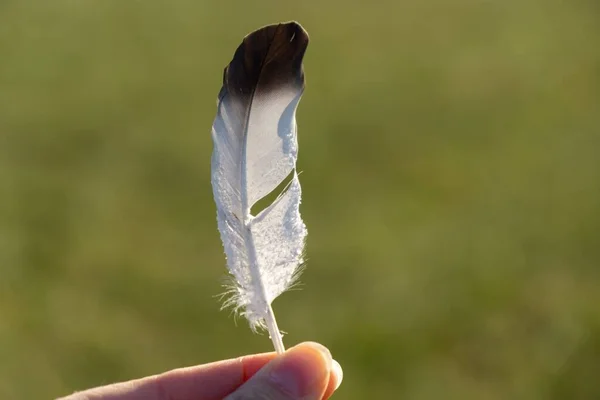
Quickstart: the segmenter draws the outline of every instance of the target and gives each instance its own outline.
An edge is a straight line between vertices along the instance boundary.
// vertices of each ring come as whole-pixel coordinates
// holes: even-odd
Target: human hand
[[[293,347],[280,356],[274,353],[266,353],[248,356],[192,367],[173,370],[162,374],[96,388],[76,393],[58,400],[245,400],[256,399],[279,400],[327,400],[341,383],[343,375],[341,367],[331,356],[330,352],[324,347],[316,343],[308,342]]]

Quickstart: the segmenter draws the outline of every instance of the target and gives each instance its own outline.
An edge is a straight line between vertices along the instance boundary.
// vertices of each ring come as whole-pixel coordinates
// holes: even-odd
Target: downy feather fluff
[[[298,23],[290,22],[264,27],[248,35],[237,49],[231,62],[224,70],[223,85],[218,98],[218,111],[212,127],[213,151],[211,164],[213,193],[217,208],[218,226],[226,255],[228,269],[234,281],[230,291],[231,297],[224,306],[231,305],[245,317],[254,331],[260,328],[267,328],[277,352],[284,352],[282,340],[271,306],[272,301],[291,286],[297,277],[303,261],[303,249],[307,232],[299,212],[301,189],[296,169],[298,150],[295,114],[297,106],[304,89],[302,59],[308,44],[308,35]],[[272,192],[291,174],[291,181],[278,198],[255,216],[251,214],[251,208],[260,200]]]

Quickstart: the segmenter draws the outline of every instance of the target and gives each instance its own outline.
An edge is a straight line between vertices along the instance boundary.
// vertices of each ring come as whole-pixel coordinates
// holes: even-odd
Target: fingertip
[[[327,387],[330,379],[332,364],[332,359],[329,350],[320,344],[312,342],[307,342],[298,345],[290,349],[280,357],[272,367],[270,374],[271,381],[281,388],[285,392],[297,398],[318,393],[318,398],[321,398]]]
[[[333,393],[339,388],[343,380],[343,370],[339,362],[332,358],[329,349],[318,343],[314,342],[304,342],[288,350],[289,351],[296,351],[313,352],[317,351],[323,358],[321,362],[321,366],[327,368],[328,372],[328,377],[326,387],[321,400],[326,400],[330,398]],[[322,362],[325,361],[324,365]]]
[[[343,371],[340,365],[336,360],[332,360],[331,373],[330,372],[329,382],[326,390],[323,396],[322,400],[326,400],[330,398],[330,397],[340,386],[343,379]]]
[[[331,354],[328,348],[316,342],[307,341],[309,342],[304,342],[297,345],[289,349],[286,353],[294,351],[313,352],[317,352],[321,356],[323,361],[327,364],[329,368],[332,360]]]
[[[336,360],[332,360],[332,374],[335,378],[335,384],[334,391],[338,389],[341,384],[343,380],[343,370],[341,366]]]

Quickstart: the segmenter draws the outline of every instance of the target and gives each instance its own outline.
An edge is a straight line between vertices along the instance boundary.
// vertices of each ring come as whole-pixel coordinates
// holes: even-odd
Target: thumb
[[[341,383],[342,373],[338,363],[333,360],[328,349],[316,343],[309,342],[295,346],[269,363],[237,390],[224,400],[248,400],[253,399],[276,400],[322,400],[325,394],[329,395]]]

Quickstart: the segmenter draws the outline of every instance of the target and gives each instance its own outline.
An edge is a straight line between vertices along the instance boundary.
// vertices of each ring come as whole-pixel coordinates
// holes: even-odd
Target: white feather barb
[[[218,111],[212,127],[213,151],[211,164],[213,193],[217,208],[217,221],[227,260],[228,269],[235,282],[230,292],[232,296],[224,305],[231,305],[248,319],[251,329],[266,328],[278,353],[285,351],[282,340],[271,305],[274,299],[289,288],[298,276],[303,260],[303,249],[307,232],[299,212],[301,189],[296,170],[298,148],[295,115],[296,108],[304,89],[302,59],[308,44],[308,34],[296,21],[264,27],[246,36],[224,72],[222,89],[219,95]],[[275,201],[255,216],[251,214],[251,208],[260,200],[272,192],[291,174],[291,182]]]

